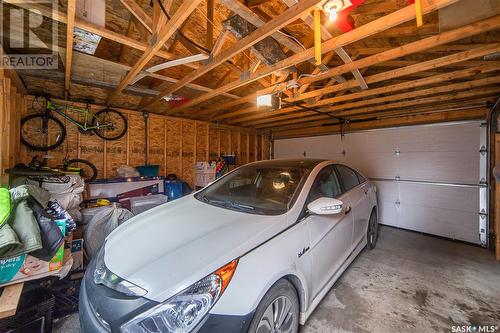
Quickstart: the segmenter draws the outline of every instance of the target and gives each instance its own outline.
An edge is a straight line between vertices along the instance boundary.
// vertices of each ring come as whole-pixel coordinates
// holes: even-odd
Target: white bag
[[[114,205],[92,208],[95,213],[91,220],[84,226],[84,246],[88,257],[91,258],[96,254],[100,247],[104,242],[105,238],[119,225],[133,216],[131,212],[126,209],[117,207],[115,203]]]
[[[116,169],[118,176],[127,178],[130,177],[136,177],[140,176],[140,173],[133,167],[125,165],[121,165],[121,166]]]

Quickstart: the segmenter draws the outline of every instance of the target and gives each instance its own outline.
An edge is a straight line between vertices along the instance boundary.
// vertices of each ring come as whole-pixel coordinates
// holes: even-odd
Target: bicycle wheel
[[[46,151],[54,149],[61,145],[64,142],[66,134],[66,130],[62,122],[58,119],[50,115],[36,114],[31,114],[21,119],[21,127],[20,140],[25,146],[35,151]]]
[[[79,174],[83,178],[85,182],[90,182],[96,179],[98,172],[96,167],[89,161],[82,159],[72,159],[66,161],[63,166],[63,170],[67,172],[73,172]]]
[[[104,109],[95,113],[95,114],[92,120],[92,126],[98,126],[93,131],[100,137],[107,140],[115,140],[119,139],[125,135],[127,128],[127,120],[124,115],[117,111],[110,109]]]

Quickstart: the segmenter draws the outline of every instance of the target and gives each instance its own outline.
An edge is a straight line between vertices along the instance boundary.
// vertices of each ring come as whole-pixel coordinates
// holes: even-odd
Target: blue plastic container
[[[183,196],[183,182],[181,181],[165,181],[164,187],[165,189],[165,194],[168,197],[169,201],[177,199]]]
[[[159,170],[159,165],[145,165],[141,166],[137,166],[136,168],[142,177],[143,176],[150,177],[154,177],[158,176]]]

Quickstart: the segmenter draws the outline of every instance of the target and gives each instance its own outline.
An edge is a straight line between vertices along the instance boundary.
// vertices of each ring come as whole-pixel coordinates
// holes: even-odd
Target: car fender
[[[312,258],[305,249],[309,246],[309,231],[306,223],[297,222],[286,230],[251,251],[240,257],[235,273],[225,292],[209,313],[215,314],[236,315],[247,315],[255,310],[267,291],[280,279],[284,277],[295,276],[294,286],[299,281],[301,285],[301,290],[297,290],[298,296],[301,301],[301,309],[305,309],[309,303],[309,293],[310,287],[306,281],[310,281]]]

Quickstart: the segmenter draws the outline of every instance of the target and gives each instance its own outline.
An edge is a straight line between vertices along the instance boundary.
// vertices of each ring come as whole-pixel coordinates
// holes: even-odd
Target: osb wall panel
[[[261,160],[263,155],[262,150],[262,139],[263,139],[261,135],[257,135],[256,146],[256,151],[257,155],[256,156],[256,160]]]
[[[105,154],[104,159],[106,163],[105,174],[100,175],[99,177],[116,177],[118,176],[116,171],[119,166],[128,164],[128,148],[127,150],[129,140],[128,137],[130,131],[126,131],[128,133],[118,140],[109,141],[105,140]]]
[[[240,133],[240,148],[239,165],[245,164],[248,163],[248,133],[244,132]]]
[[[235,130],[232,130],[231,133],[231,154],[235,154],[237,156],[237,160],[240,153],[240,135],[239,131]]]
[[[249,162],[253,162],[255,161],[256,153],[255,155],[256,145],[256,138],[255,134],[251,133],[248,135],[249,141],[249,145],[248,143],[249,150],[248,154],[249,158]]]
[[[224,155],[226,154],[230,154],[231,152],[231,135],[230,130],[226,129],[220,129],[220,140],[219,138],[220,145],[219,143],[220,149],[220,154]]]
[[[262,159],[269,159],[270,147],[270,141],[268,136],[264,135],[263,136]]]
[[[164,176],[166,168],[165,157],[165,121],[159,117],[150,116],[148,120],[148,153],[149,151],[148,160],[148,165],[159,165],[159,173]]]
[[[19,129],[21,112],[26,107],[25,102],[22,96],[13,85],[9,78],[3,78],[3,71],[0,77],[0,136],[1,140],[0,147],[0,186],[4,186],[8,185],[8,177],[5,170],[20,162],[20,153]]]
[[[168,174],[177,174],[180,178],[181,172],[181,145],[182,123],[181,119],[168,119],[167,122],[166,148],[167,154],[167,165],[166,169]]]
[[[196,161],[205,161],[209,159],[208,151],[209,139],[209,124],[206,123],[196,122],[196,131],[195,129],[196,136]]]
[[[224,127],[201,121],[183,120],[178,118],[149,114],[146,138],[146,132],[145,119],[141,113],[125,109],[116,109],[126,116],[129,128],[126,135],[120,139],[115,141],[104,140],[92,134],[84,134],[79,132],[76,126],[62,119],[66,127],[67,135],[65,142],[58,148],[47,153],[31,151],[25,147],[21,147],[20,161],[28,163],[34,155],[50,155],[54,157],[52,166],[60,164],[65,155],[69,158],[84,158],[95,164],[98,170],[98,178],[111,178],[117,176],[116,169],[121,165],[139,166],[147,163],[160,166],[160,175],[175,174],[181,179],[193,186],[195,177],[195,161],[213,160],[223,154],[235,153],[239,162],[248,160],[247,136],[257,137],[259,143],[265,136],[249,130],[233,127]],[[42,111],[45,101],[36,101],[30,96],[25,99],[20,97],[20,102],[26,105],[23,115]],[[67,111],[68,115],[80,120],[78,113],[71,111]],[[91,111],[98,111],[104,107],[91,105]],[[245,150],[242,151],[240,141],[245,138]],[[82,104],[71,103],[79,107],[86,107]],[[19,147],[19,138],[14,141]],[[59,105],[65,102],[55,100]],[[14,122],[19,127],[19,119]],[[13,132],[19,133],[19,128]],[[240,158],[244,152],[245,158]],[[1,154],[6,154],[4,149]]]
[[[134,114],[129,114],[128,119],[128,126],[129,150],[129,160],[128,165],[135,167],[141,165],[145,165],[146,161],[146,145],[145,122],[144,117],[139,113]]]
[[[210,126],[209,131],[209,159],[212,160],[216,159],[219,155],[220,150],[219,149],[220,136],[219,129],[218,127],[214,127]]]
[[[181,163],[182,167],[181,178],[192,186],[194,186],[194,178],[193,167],[196,161],[196,145],[195,122],[191,121],[182,121],[182,143],[182,158]]]

